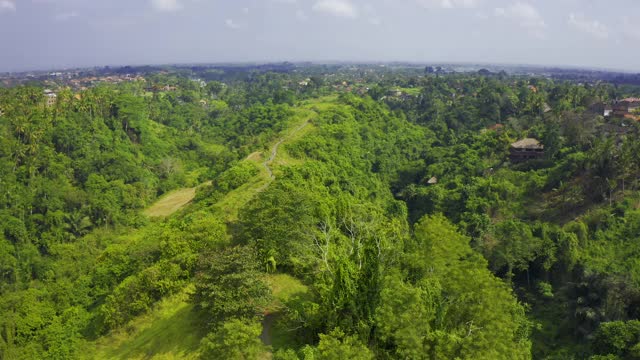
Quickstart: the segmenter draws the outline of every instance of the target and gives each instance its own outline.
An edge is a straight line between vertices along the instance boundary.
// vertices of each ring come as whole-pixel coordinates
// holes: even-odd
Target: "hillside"
[[[41,88],[27,85],[0,90],[0,194],[0,357],[8,359],[342,359],[633,359],[639,343],[640,267],[635,263],[640,247],[639,124],[620,117],[604,117],[595,109],[613,99],[640,94],[640,89],[498,75],[373,72],[366,76],[326,73],[323,79],[304,73],[236,73],[204,84],[180,73],[157,73],[138,83],[96,86],[77,93],[61,87],[55,103],[47,103]],[[525,143],[542,144],[536,154],[518,146]]]

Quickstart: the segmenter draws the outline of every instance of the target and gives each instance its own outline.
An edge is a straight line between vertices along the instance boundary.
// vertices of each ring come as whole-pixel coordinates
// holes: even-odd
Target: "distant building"
[[[625,117],[625,116],[633,113],[640,108],[640,98],[627,98],[616,102],[612,107],[612,111],[614,116]]]
[[[633,113],[639,110],[640,108],[640,98],[629,98],[621,100],[627,104],[628,112],[629,113]]]
[[[51,94],[47,95],[47,106],[52,106],[56,104],[57,100],[57,95],[55,94]]]
[[[55,105],[56,101],[57,101],[57,97],[56,93],[49,89],[46,89],[45,88],[44,93],[46,100],[46,104],[47,106],[51,106]]]
[[[613,113],[613,107],[610,105],[606,105],[604,108],[603,115],[606,117],[608,117],[612,115]]]
[[[544,157],[544,146],[537,139],[531,138],[526,138],[511,144],[510,149],[510,160],[515,163],[522,162],[535,159],[539,159]]]

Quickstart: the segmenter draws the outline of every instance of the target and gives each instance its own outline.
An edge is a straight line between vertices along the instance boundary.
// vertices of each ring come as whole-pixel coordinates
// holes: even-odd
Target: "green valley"
[[[291,71],[166,67],[159,71],[142,70],[137,80],[77,89],[59,82],[54,102],[44,88],[49,82],[0,88],[0,358],[5,359],[541,359],[634,359],[640,355],[640,267],[637,261],[640,244],[640,125],[635,112],[604,114],[605,107],[633,109],[640,87],[604,82],[587,82],[488,72],[444,73],[409,67],[307,65]]]

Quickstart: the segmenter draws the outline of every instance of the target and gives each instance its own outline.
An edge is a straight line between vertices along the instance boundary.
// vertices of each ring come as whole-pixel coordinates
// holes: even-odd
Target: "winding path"
[[[204,185],[211,185],[211,180],[197,187],[180,189],[171,192],[165,195],[144,211],[144,214],[150,217],[167,217],[179,210],[191,202],[195,197],[197,188]],[[266,170],[268,175],[267,182],[257,189],[254,193],[259,193],[266,189],[275,178],[271,165],[278,155],[279,146],[310,124],[311,117],[303,123],[278,140],[271,148],[270,156],[262,164]],[[247,157],[247,160],[256,160],[261,152],[255,152]]]
[[[310,119],[309,119],[285,136],[283,137],[272,147],[270,157],[261,164],[265,167],[269,177],[267,182],[258,189],[257,188],[256,193],[259,193],[263,191],[275,180],[275,176],[272,169],[270,165],[271,165],[277,156],[278,150],[280,145],[284,142],[303,129],[310,123]]]
[[[281,144],[285,141],[290,138],[298,132],[300,131],[308,125],[310,120],[306,120],[303,124],[296,128],[292,131],[286,136],[281,138],[272,148],[270,157],[263,162],[263,165],[267,171],[271,180],[275,178],[273,171],[270,166],[277,156],[278,149]]]

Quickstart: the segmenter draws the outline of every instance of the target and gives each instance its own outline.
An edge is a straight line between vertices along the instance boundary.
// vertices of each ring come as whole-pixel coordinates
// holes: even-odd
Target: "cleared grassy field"
[[[166,299],[157,304],[152,312],[136,318],[120,330],[101,338],[90,346],[83,355],[85,359],[108,360],[112,359],[151,360],[189,360],[198,358],[198,349],[201,338],[206,335],[201,329],[199,316],[194,310],[193,305],[188,302],[188,298],[193,290],[193,286],[188,286],[184,291]],[[296,346],[290,342],[290,332],[278,321],[285,304],[297,298],[305,298],[309,295],[307,287],[294,277],[284,274],[273,274],[266,276],[265,280],[270,287],[274,298],[273,302],[268,306],[262,338],[275,349]],[[265,354],[265,358],[270,358],[269,354]]]
[[[211,182],[207,182],[197,187],[178,189],[167,194],[162,197],[151,206],[143,212],[145,215],[151,217],[165,217],[174,213],[192,201],[195,196],[198,187],[211,184]]]
[[[271,289],[274,300],[269,306],[266,312],[268,313],[278,311],[282,309],[283,305],[290,301],[295,296],[306,296],[308,293],[308,288],[298,279],[286,274],[269,274],[265,280]]]
[[[300,345],[292,341],[292,330],[287,328],[285,322],[281,321],[286,304],[308,298],[310,295],[307,287],[297,279],[287,274],[273,274],[266,277],[266,281],[271,289],[274,299],[265,312],[266,315],[263,321],[263,331],[261,335],[261,339],[266,345],[270,345],[274,351],[283,348],[295,348]]]
[[[200,330],[198,315],[193,310],[193,305],[187,302],[189,295],[193,289],[191,285],[182,292],[166,299],[157,304],[151,313],[136,318],[121,330],[99,339],[94,345],[94,348],[85,353],[86,359],[128,359],[132,360],[143,359],[169,360],[178,359],[198,359],[197,349],[201,338],[205,335]]]
[[[173,191],[169,193],[161,198],[144,212],[144,214],[150,217],[165,217],[172,214],[193,200],[196,193],[196,187],[192,188],[186,188]]]

